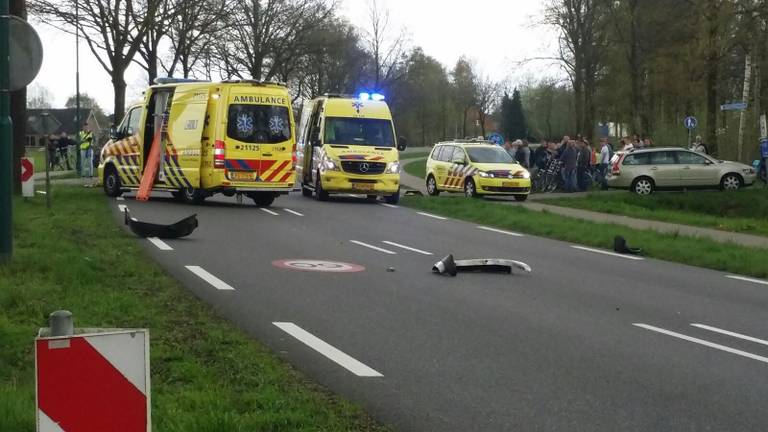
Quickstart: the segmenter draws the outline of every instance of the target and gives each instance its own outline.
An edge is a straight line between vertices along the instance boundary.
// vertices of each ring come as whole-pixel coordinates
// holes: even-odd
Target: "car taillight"
[[[225,145],[224,141],[216,140],[214,150],[214,168],[218,168],[220,169],[225,167]]]
[[[615,162],[612,166],[611,170],[611,174],[616,176],[620,175],[620,167],[626,155],[621,155]]]

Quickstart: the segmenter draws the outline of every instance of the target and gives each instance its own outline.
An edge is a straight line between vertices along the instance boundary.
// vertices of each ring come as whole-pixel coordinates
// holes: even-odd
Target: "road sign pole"
[[[10,48],[9,37],[9,0],[0,0],[0,264],[11,260],[13,248],[12,229],[12,183],[13,173],[12,124],[10,113],[10,81],[9,74],[10,70],[9,59]]]

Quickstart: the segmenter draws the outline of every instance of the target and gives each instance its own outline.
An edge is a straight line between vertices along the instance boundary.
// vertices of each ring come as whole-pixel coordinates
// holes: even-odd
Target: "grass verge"
[[[648,196],[640,196],[632,193],[592,194],[584,198],[562,198],[542,201],[543,203],[619,215],[706,227],[728,231],[768,236],[768,191],[754,188],[730,193],[725,193],[718,191],[705,191],[670,193],[658,193]]]
[[[33,340],[38,328],[46,326],[47,314],[59,308],[74,312],[77,327],[130,327],[149,328],[151,336],[152,394],[153,431],[386,431],[357,407],[309,382],[262,346],[213,313],[212,309],[196,299],[143,254],[139,243],[116,225],[104,197],[98,190],[57,186],[54,210],[46,211],[43,200],[15,201],[15,256],[13,262],[0,268],[0,373],[0,431],[35,431],[35,405]]]
[[[407,153],[401,153],[399,157],[401,161],[402,160],[407,160],[419,158],[424,158],[424,159],[428,156],[431,151],[431,147],[430,149],[419,150],[415,150]]]
[[[429,198],[424,197],[403,197],[402,204],[428,212],[485,225],[607,249],[612,248],[614,235],[623,235],[629,243],[643,248],[645,256],[728,272],[764,278],[768,276],[768,263],[765,259],[765,250],[715,242],[710,240],[644,230],[638,230],[617,225],[592,222],[569,218],[549,213],[528,210],[523,207],[481,200],[472,200],[461,197]]]
[[[415,176],[419,178],[424,179],[426,175],[426,158],[421,158],[416,160],[407,162],[403,167],[403,170],[410,175]]]

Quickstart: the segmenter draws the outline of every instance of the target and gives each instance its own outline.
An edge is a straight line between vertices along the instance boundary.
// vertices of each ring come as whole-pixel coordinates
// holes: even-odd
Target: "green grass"
[[[429,149],[414,151],[407,153],[401,153],[399,158],[401,159],[399,160],[404,160],[420,158],[426,158],[429,154],[431,152],[431,148]]]
[[[45,171],[45,155],[44,148],[35,148],[31,149],[27,149],[26,156],[33,159],[34,169],[35,173],[40,173]]]
[[[416,177],[424,179],[426,175],[426,158],[421,158],[416,160],[408,162],[403,166],[404,171],[409,174]]]
[[[0,431],[28,432],[35,431],[35,409],[33,343],[37,328],[46,326],[47,315],[58,308],[73,311],[77,327],[126,327],[149,328],[151,334],[152,414],[154,431],[380,431],[386,429],[374,422],[357,407],[311,383],[259,344],[214,314],[213,310],[191,295],[143,254],[140,243],[116,225],[106,198],[97,190],[61,186],[55,188],[54,209],[47,212],[43,200],[15,200],[15,258],[0,270]]]
[[[719,243],[709,240],[628,228],[623,226],[579,220],[543,212],[528,210],[520,206],[482,200],[472,200],[461,197],[429,198],[425,197],[403,197],[402,204],[433,213],[486,225],[607,249],[612,249],[614,236],[621,235],[625,237],[630,245],[644,248],[644,255],[655,258],[735,273],[763,278],[768,276],[768,260],[766,260],[766,250]]]
[[[718,191],[703,191],[668,193],[656,193],[649,196],[640,196],[630,193],[592,194],[584,198],[563,198],[544,201],[545,203],[612,214],[713,228],[721,230],[768,236],[768,191],[759,187],[730,193],[725,193]]]

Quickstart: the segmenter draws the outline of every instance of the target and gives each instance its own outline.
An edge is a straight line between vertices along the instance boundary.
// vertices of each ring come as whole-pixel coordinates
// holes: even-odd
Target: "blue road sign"
[[[684,125],[687,129],[691,130],[696,128],[698,124],[696,117],[691,116],[687,117],[686,117],[684,121]]]
[[[734,102],[736,103],[732,103],[721,105],[721,111],[725,111],[734,110],[739,111],[746,110],[747,108],[747,103],[745,102]]]
[[[502,135],[498,133],[491,133],[487,138],[487,140],[492,142],[500,146],[504,144],[504,139]]]

